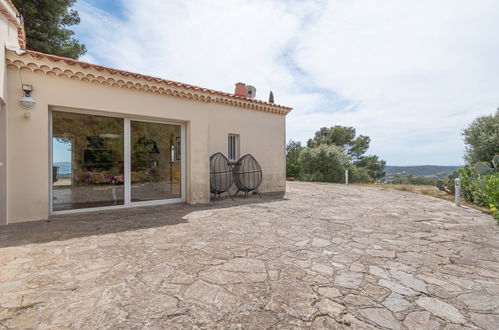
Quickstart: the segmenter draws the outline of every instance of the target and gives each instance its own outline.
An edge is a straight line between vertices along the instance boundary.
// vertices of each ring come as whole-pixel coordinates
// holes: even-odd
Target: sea
[[[62,175],[63,174],[71,174],[71,162],[54,162],[53,165],[59,167],[59,169],[58,173]]]

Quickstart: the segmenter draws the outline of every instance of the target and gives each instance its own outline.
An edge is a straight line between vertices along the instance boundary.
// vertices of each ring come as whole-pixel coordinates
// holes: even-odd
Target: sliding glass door
[[[179,125],[175,125],[158,123],[137,121],[131,121],[131,202],[181,198],[180,181],[181,176],[180,161],[181,157],[180,150],[180,136],[181,130]]]
[[[120,205],[124,205],[124,118],[118,118],[83,114],[60,112],[52,112],[52,199],[53,211]]]
[[[101,207],[131,206],[145,202],[149,203],[175,201],[182,199],[182,126],[178,124],[170,124],[96,115],[57,111],[52,111],[51,151],[52,155],[51,180],[52,212]]]

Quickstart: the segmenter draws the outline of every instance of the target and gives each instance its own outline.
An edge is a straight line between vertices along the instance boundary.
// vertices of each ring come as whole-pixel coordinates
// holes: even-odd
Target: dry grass
[[[391,184],[367,184],[364,186],[368,186],[377,187],[383,189],[392,189],[409,192],[421,194],[445,200],[452,202],[454,202],[454,195],[452,195],[440,190],[436,186],[422,185],[413,185]],[[468,207],[476,209],[485,213],[490,214],[490,212],[487,208],[476,205],[468,202],[463,198],[461,198],[461,204]]]

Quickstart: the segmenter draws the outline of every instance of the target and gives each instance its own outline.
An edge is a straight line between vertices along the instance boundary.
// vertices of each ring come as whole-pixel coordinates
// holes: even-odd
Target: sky
[[[64,143],[59,141],[55,138],[53,138],[52,145],[52,152],[53,162],[57,163],[62,162],[72,162],[71,145],[70,143]]]
[[[77,37],[89,50],[80,60],[233,93],[235,83],[239,81],[255,86],[257,90],[256,99],[268,100],[269,90],[273,91],[276,103],[295,108],[287,117],[286,138],[305,143],[319,128],[339,125],[356,127],[357,133],[372,137],[369,153],[378,155],[390,165],[463,165],[464,144],[461,132],[476,117],[493,113],[499,105],[499,1],[492,0],[252,0],[78,0],[75,6],[81,17],[80,25],[73,27]]]

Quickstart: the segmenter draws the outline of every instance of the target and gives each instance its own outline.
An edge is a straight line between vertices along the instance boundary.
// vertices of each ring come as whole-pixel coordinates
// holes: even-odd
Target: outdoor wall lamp
[[[31,95],[33,88],[31,85],[23,84],[22,87],[23,92],[23,96],[20,99],[20,103],[23,108],[28,110],[33,108],[36,104],[36,101]]]

